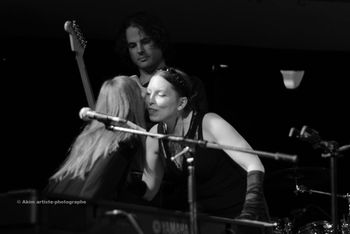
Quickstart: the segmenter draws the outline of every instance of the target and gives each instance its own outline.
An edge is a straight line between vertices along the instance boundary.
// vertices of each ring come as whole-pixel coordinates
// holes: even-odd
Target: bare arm
[[[153,199],[159,190],[164,173],[164,169],[159,155],[159,146],[158,139],[156,138],[147,137],[146,142],[146,167],[143,174],[142,180],[147,184],[147,188],[146,192],[144,196],[144,199],[149,200],[149,201]],[[155,133],[158,125],[156,125],[151,128],[150,132]]]
[[[204,116],[203,123],[203,136],[204,140],[212,141],[222,145],[226,145],[234,147],[238,147],[251,150],[252,148],[244,138],[236,131],[234,127],[217,114],[213,113],[209,113]],[[264,167],[261,162],[257,155],[241,152],[229,150],[224,151],[236,162],[243,168],[248,172],[251,171],[256,170],[264,172]]]

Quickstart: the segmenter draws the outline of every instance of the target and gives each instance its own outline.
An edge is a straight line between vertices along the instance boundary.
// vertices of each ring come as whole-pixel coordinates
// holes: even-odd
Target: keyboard
[[[41,234],[45,233],[62,234],[85,233],[93,234],[97,233],[110,234],[120,233],[133,234],[191,234],[191,225],[189,212],[184,212],[171,210],[167,210],[154,207],[123,203],[102,201],[89,201],[64,197],[56,198],[41,198],[36,190],[23,190],[21,191],[11,192],[0,195],[0,232],[16,234],[29,233]],[[198,234],[223,234],[227,233],[234,234],[256,234],[271,233],[272,228],[275,224],[271,223],[247,220],[241,220],[212,216],[205,214],[197,213],[197,226]]]

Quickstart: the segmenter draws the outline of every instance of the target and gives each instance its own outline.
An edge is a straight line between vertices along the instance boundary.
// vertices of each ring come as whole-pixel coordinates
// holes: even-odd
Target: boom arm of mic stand
[[[262,156],[275,159],[276,160],[284,160],[294,162],[298,161],[297,160],[297,155],[291,155],[280,153],[271,153],[257,150],[253,150],[236,147],[230,146],[221,145],[216,143],[212,143],[208,142],[206,146],[210,148],[224,149],[236,151],[241,152],[249,153],[253,154],[257,154],[260,156]]]
[[[146,131],[137,130],[133,129],[120,127],[112,125],[106,127],[108,128],[108,129],[116,131],[120,131],[132,133],[151,137],[161,139],[166,139],[174,141],[183,142],[190,144],[198,145],[202,147],[205,147],[217,149],[223,149],[241,152],[253,154],[257,154],[257,155],[275,159],[276,160],[283,160],[287,161],[296,162],[297,160],[297,155],[291,155],[280,153],[272,153],[261,151],[253,150],[237,147],[229,146],[203,140],[197,140],[176,136],[162,134],[156,133],[150,133]]]

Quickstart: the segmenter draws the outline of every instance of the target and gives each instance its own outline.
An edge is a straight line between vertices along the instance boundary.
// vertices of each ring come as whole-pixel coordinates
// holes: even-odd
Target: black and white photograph
[[[118,0],[83,1],[51,0],[2,0],[0,4],[0,75],[2,83],[2,160],[0,168],[0,233],[9,234],[79,234],[118,233],[133,234],[350,234],[350,0],[247,0],[225,1],[174,0],[162,1]]]

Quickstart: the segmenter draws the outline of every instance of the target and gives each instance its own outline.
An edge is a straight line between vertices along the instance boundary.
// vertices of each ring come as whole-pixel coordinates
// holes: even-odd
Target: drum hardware
[[[296,185],[296,189],[295,192],[305,193],[312,194],[318,194],[331,196],[331,193],[317,190],[310,189],[303,185]],[[341,195],[337,194],[336,196],[340,198],[348,198],[348,194],[344,195]]]
[[[341,223],[340,227],[336,230],[338,231],[336,232],[335,231],[332,224],[327,221],[316,221],[308,224],[304,226],[298,230],[297,234],[332,234],[337,233],[342,234],[349,234],[350,232],[350,224],[342,220]]]
[[[328,187],[329,185],[329,178],[330,173],[327,168],[319,167],[296,167],[298,166],[279,170],[271,173],[267,179],[267,184],[274,187],[272,188],[274,189],[278,188],[279,191],[284,190],[291,192],[295,191],[295,196],[304,189],[304,184],[308,186],[319,188]],[[277,219],[277,227],[275,227],[274,232],[276,234],[292,234],[296,233],[300,227],[299,223],[296,221],[301,219],[305,214],[309,208],[309,207],[297,209],[297,208],[287,215],[290,218],[283,218]],[[324,214],[323,210],[317,209],[323,213]],[[328,218],[329,216],[327,213],[326,215]]]
[[[311,233],[335,233],[333,229],[333,225],[329,223],[326,221],[318,221],[309,224],[301,228],[298,234]],[[348,210],[346,215],[343,215],[343,219],[340,220],[340,223],[338,232],[342,234],[350,234],[350,193],[344,194],[346,195],[337,194],[336,197],[346,199],[347,201]],[[321,191],[310,189],[303,185],[296,185],[296,189],[295,192],[298,193],[319,194],[323,195],[332,196],[332,194],[328,192]]]
[[[350,234],[350,219],[348,214],[347,218],[344,214],[343,219],[341,219],[341,223],[340,227],[341,231],[342,234]]]
[[[293,225],[291,220],[288,218],[284,218],[284,233],[287,234],[291,234],[293,229]]]
[[[273,220],[276,224],[273,228],[273,233],[276,234],[292,234],[293,226],[292,221],[287,217],[283,217],[285,218],[274,218]]]
[[[342,233],[343,234],[350,234],[350,193],[346,193],[348,194],[342,196],[347,199],[348,207],[348,211],[347,215],[343,215],[343,219],[341,221],[341,228],[340,226]]]
[[[271,174],[275,186],[284,186],[288,186],[288,188],[294,187],[294,194],[317,194],[331,196],[331,193],[314,189],[310,189],[310,187],[329,187],[330,176],[330,172],[328,169],[320,167],[294,167],[292,168],[282,169]],[[281,219],[277,219],[277,225],[274,230],[274,234],[284,234],[295,233],[299,234],[324,233],[334,233],[332,223],[328,221],[322,220],[312,222],[305,225],[300,228],[296,227],[297,229],[293,231],[293,222],[289,224]],[[337,198],[342,198],[347,200],[348,204],[347,214],[345,216],[339,223],[339,227],[338,232],[342,234],[350,234],[350,193],[344,195],[340,194],[337,194]],[[306,212],[307,206],[306,208],[300,209],[292,216],[295,216]],[[331,218],[329,214],[326,214],[324,210],[319,210],[328,217]],[[281,183],[277,182],[281,181]]]
[[[336,233],[334,232],[333,231],[333,225],[331,224],[327,221],[315,221],[304,226],[296,233],[299,234],[325,234]]]
[[[304,125],[301,130],[295,129],[294,127],[290,129],[289,137],[295,137],[307,142],[311,144],[314,149],[322,149],[321,157],[330,159],[331,191],[330,196],[331,194],[331,207],[332,221],[334,232],[337,232],[338,223],[338,219],[337,188],[337,162],[339,157],[342,156],[342,153],[350,149],[349,145],[339,146],[338,142],[334,141],[323,140],[317,131],[305,125]]]

